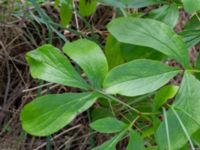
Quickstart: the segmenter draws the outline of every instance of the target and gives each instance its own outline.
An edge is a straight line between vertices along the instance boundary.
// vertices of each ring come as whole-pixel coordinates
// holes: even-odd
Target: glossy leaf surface
[[[165,5],[161,7],[150,12],[146,17],[158,20],[163,22],[170,26],[171,26],[171,28],[175,27],[175,25],[176,25],[178,21],[179,15],[178,7],[174,4],[170,4],[172,5]]]
[[[30,67],[30,69],[31,73],[34,78],[40,79],[51,82],[62,84],[67,86],[78,87],[83,89],[87,89],[89,87],[86,83],[81,77],[74,69],[66,57],[56,48],[51,45],[44,45],[26,54],[26,59]]]
[[[105,77],[108,71],[108,66],[106,58],[104,55],[104,54],[100,47],[95,43],[91,41],[85,39],[81,39],[71,43],[67,43],[63,48],[65,53],[71,58],[82,68],[89,78],[93,86],[97,88],[100,88]]]
[[[101,133],[115,133],[121,131],[127,127],[127,124],[123,123],[123,122],[116,119],[117,118],[108,117],[106,118],[104,118],[97,120],[94,122],[90,124],[90,127],[95,130]]]
[[[199,10],[200,10],[200,0],[182,0],[183,2],[184,7],[186,10],[187,11],[190,13],[193,13]]]
[[[199,116],[200,110],[200,94],[199,90],[200,86],[200,81],[198,80],[192,75],[188,73],[185,73],[182,83],[175,102],[172,106],[176,111],[189,136],[193,136],[191,135],[196,132],[200,127],[200,114]],[[171,108],[166,114],[167,118],[164,119],[168,122],[167,128],[164,122],[163,121],[157,131],[156,138],[159,145],[161,149],[164,149],[169,147],[170,144],[172,150],[179,149],[185,145],[187,143],[188,139],[185,133],[184,132],[183,128],[180,123],[180,122],[177,118],[177,117],[173,112]],[[167,138],[167,131],[168,129],[169,140],[168,142]]]
[[[165,65],[157,61],[141,59],[137,60],[135,60],[119,66],[112,69],[108,74],[104,82],[104,87],[106,92],[110,94],[119,94],[127,96],[136,96],[146,94],[154,91],[158,89],[164,85],[180,71],[176,68],[173,68]]]
[[[127,147],[126,150],[135,150],[133,149],[138,150],[144,150],[145,148],[144,149],[144,144],[143,140],[140,135],[140,134],[133,130],[131,130],[130,133],[129,142]]]
[[[65,26],[69,24],[72,19],[73,9],[72,10],[73,7],[71,3],[63,3],[61,4],[60,13],[61,23]]]
[[[183,39],[186,44],[188,48],[191,48],[200,42],[200,29],[193,29],[191,30],[186,30],[180,33],[180,34],[183,38]]]
[[[97,1],[95,0],[79,0],[79,6],[80,14],[83,16],[89,16],[93,13],[95,12],[97,4]]]
[[[116,66],[118,66],[118,65],[123,63],[124,61],[124,60],[121,53],[121,43],[116,40],[112,35],[109,35],[107,38],[105,48],[105,54],[108,62],[109,68],[110,69],[111,69]]]
[[[172,85],[168,85],[164,87],[159,90],[156,94],[154,100],[154,109],[156,110],[160,108],[165,102],[171,98],[173,98],[176,94],[179,88],[178,86]]]
[[[179,62],[185,67],[189,67],[188,51],[186,46],[181,37],[176,34],[169,26],[161,22],[155,20],[149,19],[145,19],[129,17],[125,17],[127,18],[119,18],[114,20],[109,23],[108,28],[110,32],[118,41],[131,44],[143,46],[150,47],[172,58],[177,60]]]
[[[78,93],[56,94],[52,94],[44,96],[39,97],[34,100],[28,104],[24,107],[21,113],[21,118],[23,129],[27,132],[33,135],[40,136],[46,136],[56,132],[71,122],[77,115],[86,110],[91,106],[93,105],[97,98],[97,94],[87,92],[89,93]]]

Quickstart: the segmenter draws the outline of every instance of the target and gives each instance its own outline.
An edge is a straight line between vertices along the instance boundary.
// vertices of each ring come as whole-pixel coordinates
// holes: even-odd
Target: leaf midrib
[[[115,86],[122,84],[126,82],[128,82],[140,79],[150,78],[155,76],[162,75],[170,73],[177,72],[177,73],[181,70],[176,69],[178,70],[169,71],[164,73],[153,75],[140,78],[127,80],[126,81],[122,81],[122,82],[111,85],[112,86],[104,87],[107,89],[112,87]]]

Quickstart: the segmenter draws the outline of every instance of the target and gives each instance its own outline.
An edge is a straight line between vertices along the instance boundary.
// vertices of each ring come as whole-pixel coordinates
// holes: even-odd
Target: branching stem
[[[111,100],[115,101],[123,105],[132,110],[138,114],[138,116],[147,115],[154,115],[158,113],[154,113],[150,112],[151,113],[147,112],[141,112],[135,108],[134,108],[126,103],[111,95],[110,95],[98,90],[95,91],[97,92],[105,98]]]

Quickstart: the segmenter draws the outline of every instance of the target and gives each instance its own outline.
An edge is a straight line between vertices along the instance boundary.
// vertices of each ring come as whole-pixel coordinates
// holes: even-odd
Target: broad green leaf
[[[184,131],[183,130],[182,125],[184,126],[190,136],[195,133],[199,128],[200,130],[200,114],[199,116],[200,110],[200,94],[199,90],[200,86],[200,81],[198,80],[192,75],[186,72],[183,78],[180,89],[177,95],[175,102],[172,106],[176,111],[182,123],[182,124],[181,126],[180,122],[177,118],[172,109],[168,110],[167,114],[167,118],[166,117],[165,120],[167,119],[168,124],[169,137],[172,150],[180,149],[182,147],[187,143],[188,139]],[[156,138],[159,145],[160,149],[164,149],[167,148],[167,139],[165,123],[163,122],[162,122],[159,127],[156,133]]]
[[[178,21],[179,15],[178,7],[174,4],[170,4],[172,5],[165,5],[161,7],[150,12],[146,17],[158,20],[163,22],[170,26],[172,27],[170,28],[174,28]]]
[[[177,60],[179,62],[185,67],[189,67],[189,63],[188,52],[187,48],[183,41],[181,37],[176,34],[169,26],[161,22],[155,20],[149,19],[145,19],[129,17],[124,17],[126,18],[121,18],[115,19],[109,23],[108,28],[109,31],[118,41],[130,44],[138,45],[143,46],[150,47],[172,58]]]
[[[156,94],[153,101],[153,106],[152,108],[153,112],[157,111],[163,104],[167,102],[167,100],[168,100],[174,97],[176,94],[179,88],[178,86],[172,85],[168,85],[164,87],[159,90]],[[156,131],[159,126],[161,121],[155,116],[152,116],[153,122],[154,132]]]
[[[88,89],[88,86],[84,80],[81,77],[74,69],[66,57],[56,48],[51,45],[44,45],[26,54],[26,59],[30,67],[31,75],[32,73],[33,78],[41,79],[47,81],[62,84],[68,86],[76,87],[84,89]]]
[[[128,125],[123,122],[116,119],[117,118],[108,117],[107,118],[103,118],[96,121],[90,124],[90,127],[95,130],[101,133],[114,133],[119,132],[125,129]]]
[[[183,39],[186,44],[188,48],[190,48],[196,45],[200,40],[200,23],[199,19],[195,14],[194,16],[190,18],[190,19],[186,24],[184,27],[184,30],[178,34],[183,37]]]
[[[121,43],[116,40],[112,35],[109,35],[107,38],[105,48],[105,54],[108,62],[109,68],[110,69],[111,69],[116,66],[118,66],[118,65],[123,63],[124,61],[123,57],[122,59],[121,48]]]
[[[147,59],[160,60],[164,59],[165,55],[163,55],[163,54],[159,52],[154,50],[154,49],[147,47],[139,46],[130,44],[122,43],[121,44],[121,53],[123,57],[123,58],[125,61],[129,61],[137,59],[143,59],[143,58]]]
[[[111,139],[107,141],[101,145],[92,149],[93,150],[116,150],[116,146],[117,144],[123,137],[126,133],[126,131],[123,131],[121,132],[116,135]]]
[[[148,128],[144,130],[143,131],[141,137],[143,139],[149,137],[151,137],[154,133],[154,127],[149,127],[151,128]]]
[[[191,48],[200,42],[200,29],[192,29],[190,30],[186,30],[180,33],[179,32],[180,36],[182,36],[184,41],[189,49],[190,48]]]
[[[107,117],[113,117],[113,115],[111,111],[111,110],[108,109],[103,107],[99,107],[94,109],[91,111],[91,120],[93,121],[97,121],[95,120],[101,119]]]
[[[118,41],[111,35],[109,35],[106,42],[105,51],[105,55],[106,55],[109,66],[109,69],[111,69],[121,64],[125,61],[130,61],[132,60],[146,58],[156,60],[160,60],[164,58],[164,55],[161,53],[151,48],[140,46],[130,44],[122,43]]]
[[[73,11],[72,8],[73,8],[72,5],[72,4],[67,3],[63,3],[61,4],[60,13],[61,23],[65,26],[69,24],[72,19],[72,16],[73,12],[71,11]]]
[[[80,66],[85,72],[89,78],[93,86],[97,88],[100,88],[105,77],[108,71],[108,66],[107,61],[100,47],[95,43],[91,41],[85,39],[81,39],[71,43],[67,43],[64,47],[64,52],[78,64],[80,65]]]
[[[146,94],[154,91],[158,89],[164,85],[180,71],[176,68],[170,67],[161,63],[157,61],[141,59],[137,60],[135,60],[122,65],[116,67],[111,70],[108,74],[104,82],[104,87],[106,92],[110,94],[120,94],[126,96],[136,96]]]
[[[182,0],[185,10],[190,13],[193,13],[200,10],[200,0]]]
[[[94,13],[96,9],[97,1],[95,0],[79,0],[79,6],[80,14],[83,16],[89,16],[93,13]]]
[[[196,78],[200,80],[200,73],[199,75],[200,71],[199,73],[200,69],[200,53],[199,53],[196,59],[196,62],[194,64],[195,69],[199,72],[195,72],[194,75]]]
[[[200,145],[200,129],[192,135],[192,139],[194,140],[196,144],[198,144],[199,147]]]
[[[165,2],[165,0],[123,0],[119,1],[113,0],[98,0],[99,2],[109,5],[116,7],[123,8],[139,8],[144,7],[155,4],[159,4],[160,2],[160,4]]]
[[[187,138],[187,139],[189,142],[192,150],[195,150],[194,145],[191,138],[190,134],[185,126],[182,121],[182,120],[179,115],[173,107],[171,107],[172,112],[173,112],[176,117],[178,121],[181,126],[182,129],[184,133]]]
[[[60,4],[60,0],[55,0],[54,5],[56,7]]]
[[[89,93],[75,93],[59,94],[55,94],[43,96],[37,98],[30,103],[26,105],[23,109],[21,113],[21,118],[23,129],[27,132],[33,135],[38,136],[46,136],[56,132],[71,122],[77,115],[86,110],[91,106],[93,105],[97,98],[97,94],[95,93],[91,93],[87,92]]]
[[[140,135],[140,134],[133,130],[130,131],[130,136],[128,145],[126,149],[127,150],[144,150],[144,144],[142,139]]]
[[[200,70],[200,52],[197,57],[197,59],[195,63],[195,68],[199,70]]]
[[[190,150],[188,144],[185,145],[181,148],[178,150]]]
[[[198,53],[198,55],[194,64],[195,69],[197,69],[199,71],[200,69],[200,53]],[[194,75],[195,75],[197,79],[200,79],[200,77],[199,72],[196,72]]]
[[[189,22],[188,20],[184,27],[184,30],[189,30],[196,29],[200,29],[200,22],[199,18],[195,15],[193,16],[189,19]]]
[[[154,100],[153,104],[154,103],[153,107],[154,105],[154,110],[156,110],[160,108],[166,101],[174,97],[176,94],[179,88],[178,86],[172,85],[168,85],[164,87],[159,90],[156,94]]]

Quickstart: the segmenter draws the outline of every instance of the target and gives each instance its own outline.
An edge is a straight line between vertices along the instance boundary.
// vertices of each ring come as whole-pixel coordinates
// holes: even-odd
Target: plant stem
[[[163,108],[163,109],[164,119],[165,117],[164,121],[166,130],[167,140],[168,145],[168,149],[171,150],[171,146],[169,133],[168,120],[166,111],[164,107]]]
[[[91,134],[89,136],[89,143],[92,148],[95,146],[94,137],[94,136],[95,135]],[[90,110],[87,110],[88,122],[91,123],[91,119]],[[90,128],[89,129],[89,133],[91,133],[94,131]]]
[[[120,10],[124,16],[125,17],[127,17],[127,13],[126,12],[123,8],[120,8]]]
[[[132,107],[126,103],[111,95],[109,95],[101,91],[97,90],[95,91],[97,92],[105,98],[108,99],[115,101],[123,105],[137,113],[139,116],[146,115],[154,115],[158,113],[151,113],[141,112],[135,108]]]
[[[200,73],[200,70],[196,69],[188,69],[185,71],[191,72]]]
[[[139,114],[142,113],[140,111],[132,107],[126,103],[122,101],[111,95],[106,94],[100,91],[97,92],[103,95],[103,97],[107,98],[105,99],[110,99],[119,103],[129,108]]]
[[[134,124],[140,117],[141,116],[137,116],[131,123],[128,128],[128,130],[131,130],[133,125],[134,125]]]
[[[176,111],[172,106],[171,108],[172,112],[173,112],[177,119],[180,125],[181,126],[183,131],[184,131],[185,135],[187,138],[191,146],[191,149],[194,150],[195,150],[195,148],[193,144],[192,139],[191,139],[187,129],[183,123],[180,117]]]

